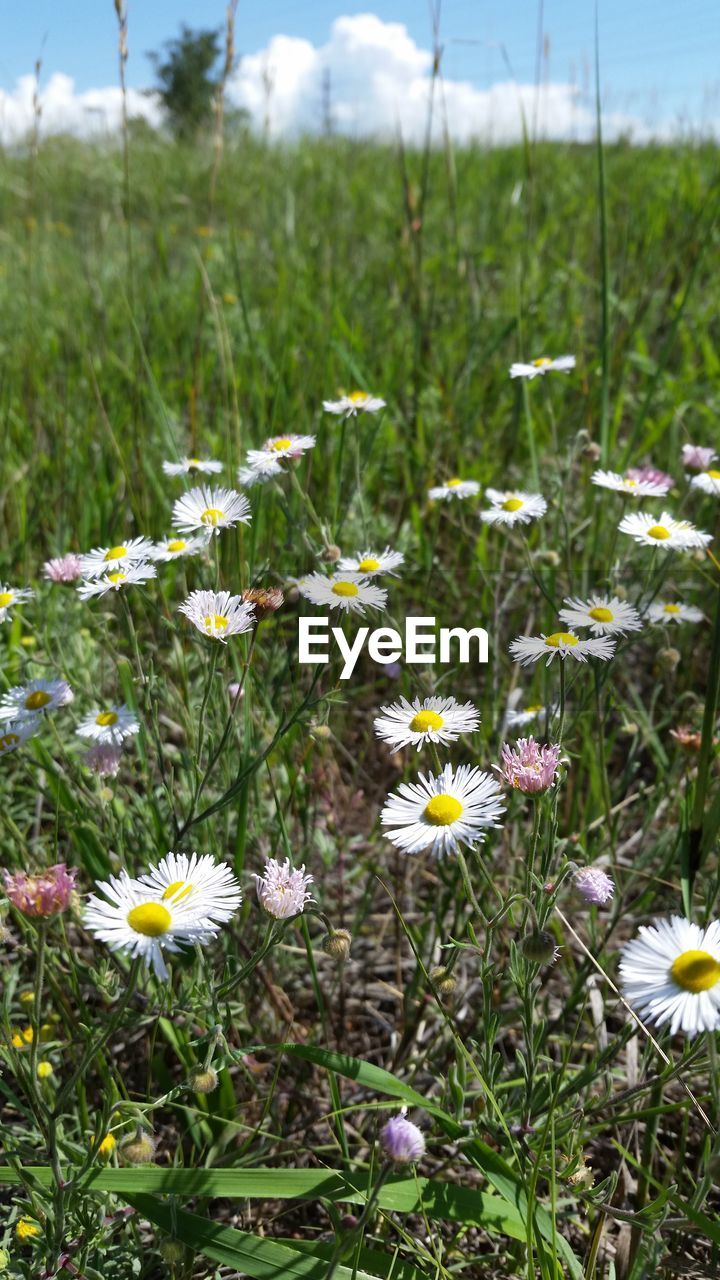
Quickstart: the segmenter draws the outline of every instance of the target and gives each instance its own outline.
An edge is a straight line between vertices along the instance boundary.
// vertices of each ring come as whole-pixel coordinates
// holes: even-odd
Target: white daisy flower
[[[28,739],[37,733],[40,723],[40,717],[36,716],[0,725],[0,757],[9,754],[18,748]]]
[[[327,412],[345,417],[353,417],[360,413],[377,413],[386,406],[386,402],[379,397],[375,397],[364,391],[357,390],[347,395],[343,395],[336,401],[323,401],[323,408]]]
[[[331,608],[336,607],[343,611],[363,612],[365,608],[386,609],[387,590],[370,584],[364,576],[352,572],[336,573],[329,577],[314,572],[298,582],[298,589],[303,597],[315,604]]]
[[[140,883],[147,886],[159,901],[177,906],[181,904],[194,913],[202,927],[211,927],[229,921],[243,900],[240,885],[228,866],[209,855],[175,853],[170,851],[158,864],[139,877]]]
[[[646,513],[636,513],[625,516],[619,525],[619,530],[632,536],[636,542],[647,546],[660,547],[666,550],[675,549],[685,550],[704,547],[712,541],[712,535],[700,531],[688,521],[676,520],[668,512],[663,512],[659,518]]]
[[[429,499],[433,501],[445,501],[453,499],[465,499],[472,496],[476,496],[480,491],[479,483],[471,480],[465,481],[457,477],[453,477],[443,484],[429,489],[428,494]]]
[[[177,464],[166,460],[162,464],[163,473],[173,477],[188,474],[195,472],[203,474],[220,474],[224,468],[222,462],[211,460],[203,460],[196,457],[191,457],[184,456]]]
[[[98,743],[119,745],[125,738],[138,734],[140,726],[135,716],[125,704],[96,708],[78,724],[75,731],[78,736],[92,739]]]
[[[271,453],[267,453],[263,450],[249,450],[247,456],[245,464],[239,467],[237,474],[239,484],[244,487],[251,487],[259,483],[263,483],[275,477],[283,474],[282,459]]]
[[[531,380],[539,376],[544,376],[547,372],[556,371],[567,373],[576,367],[576,358],[572,355],[564,355],[556,358],[545,357],[539,357],[528,363],[522,362],[516,362],[511,365],[509,372],[511,378],[523,377]]]
[[[422,700],[415,698],[412,703],[401,696],[400,701],[381,708],[382,715],[374,720],[375,734],[396,749],[409,745],[416,746],[418,750],[427,742],[447,744],[456,741],[461,734],[476,731],[480,722],[480,715],[471,702],[461,704],[453,697],[428,697]]]
[[[234,527],[238,523],[250,523],[250,507],[247,499],[236,491],[231,489],[203,486],[194,488],[175,501],[173,508],[172,525],[182,532],[191,533],[197,530],[204,530],[208,536],[219,533],[221,529]]]
[[[347,570],[371,577],[382,574],[397,576],[394,571],[404,563],[404,556],[387,546],[381,551],[366,550],[357,553],[355,557],[341,557],[337,563],[337,569],[342,570]]]
[[[149,562],[130,563],[125,562],[122,567],[114,570],[101,577],[83,581],[77,588],[77,592],[81,598],[85,600],[97,596],[102,596],[111,591],[118,591],[129,586],[142,584],[157,577],[157,571],[155,565]]]
[[[559,610],[559,618],[571,628],[588,626],[595,635],[624,634],[642,629],[643,623],[640,615],[634,607],[614,596],[610,598],[601,594],[592,594],[586,602],[576,598],[565,598],[564,603],[567,607]]]
[[[504,725],[506,729],[519,729],[535,722],[546,710],[542,704],[538,703],[523,705],[519,705],[523,692],[517,688],[509,697],[505,715]]]
[[[705,929],[679,916],[668,919],[657,919],[652,926],[640,926],[638,937],[623,946],[619,968],[624,994],[631,1005],[646,1020],[659,1026],[669,1023],[671,1035],[680,1030],[691,1038],[701,1031],[714,1031],[720,1028],[720,922],[714,921]]]
[[[594,485],[636,497],[657,496],[665,496],[671,488],[671,483],[666,482],[634,479],[614,472],[603,470],[596,470],[591,477],[591,481]]]
[[[499,784],[492,776],[472,766],[462,765],[455,772],[449,763],[438,777],[419,774],[417,783],[402,783],[396,793],[391,793],[381,814],[381,824],[389,829],[384,834],[398,847],[412,855],[428,849],[437,857],[456,852],[461,844],[469,846],[483,840],[486,828],[500,826],[498,819],[505,809],[501,802],[502,792]]]
[[[0,700],[0,719],[12,719],[23,720],[68,704],[73,701],[74,696],[71,688],[65,680],[53,680],[35,679],[23,686],[16,686],[5,692]]]
[[[289,433],[285,435],[280,435],[267,439],[263,446],[262,452],[268,453],[278,459],[287,458],[299,458],[307,451],[315,446],[316,440],[315,435],[301,435]]]
[[[690,482],[691,488],[698,489],[705,493],[715,497],[720,497],[720,470],[710,469],[693,476]]]
[[[547,503],[541,495],[528,493],[523,491],[500,491],[490,488],[486,490],[486,495],[493,505],[480,513],[482,520],[487,523],[505,524],[512,526],[517,523],[528,523],[543,516],[547,510]]]
[[[592,656],[606,661],[611,658],[615,650],[615,643],[606,636],[584,640],[569,632],[558,632],[547,636],[533,637],[520,636],[508,646],[514,660],[525,666],[536,662],[547,655],[547,667],[555,656],[564,660],[568,655],[584,664]]]
[[[647,615],[651,623],[669,623],[674,622],[678,624],[685,622],[698,623],[704,621],[704,615],[702,611],[694,606],[685,604],[681,602],[671,602],[657,601],[650,604],[647,611]]]
[[[172,536],[154,544],[151,553],[151,560],[158,562],[169,562],[181,558],[198,554],[207,548],[207,538],[202,535],[186,539],[178,536]]]
[[[225,643],[229,636],[251,631],[255,620],[255,610],[254,605],[244,602],[240,595],[231,595],[228,591],[216,592],[204,590],[197,590],[192,592],[179,608],[198,630],[207,636]]]
[[[14,588],[8,584],[4,584],[0,583],[0,622],[4,621],[12,616],[10,610],[19,604],[34,597],[35,593],[31,588]]]
[[[80,556],[81,575],[87,579],[107,574],[117,569],[127,570],[128,566],[149,560],[153,546],[151,539],[144,537],[138,537],[110,547],[96,548],[90,552]]]
[[[155,893],[123,871],[119,877],[111,876],[108,882],[97,882],[109,901],[91,893],[82,915],[85,928],[114,951],[121,951],[134,958],[141,957],[162,981],[169,977],[162,952],[180,953],[183,945],[207,942],[217,931],[214,926],[202,923],[192,907],[171,898],[159,902]]]

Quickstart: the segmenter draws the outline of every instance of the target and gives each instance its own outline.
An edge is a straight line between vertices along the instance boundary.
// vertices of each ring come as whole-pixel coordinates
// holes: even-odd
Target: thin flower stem
[[[106,1027],[86,1049],[77,1067],[58,1094],[52,1116],[56,1120],[62,1113],[62,1109],[77,1081],[81,1079],[90,1064],[115,1032],[135,991],[142,960],[138,957],[133,960],[122,996]]]

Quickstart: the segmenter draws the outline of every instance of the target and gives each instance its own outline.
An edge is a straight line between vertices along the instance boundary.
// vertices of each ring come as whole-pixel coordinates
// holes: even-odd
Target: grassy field
[[[1,865],[11,874],[63,863],[77,870],[76,896],[50,920],[8,906],[3,916],[3,1258],[11,1276],[129,1277],[486,1277],[605,1280],[717,1274],[720,1089],[715,1032],[686,1038],[635,1019],[617,991],[620,948],[657,916],[684,915],[705,927],[716,917],[719,885],[716,724],[720,626],[717,551],[654,551],[617,530],[624,514],[667,511],[717,535],[718,498],[689,486],[679,454],[686,443],[718,446],[717,153],[713,146],[604,150],[554,145],[424,154],[330,138],[271,148],[242,135],[229,141],[214,181],[212,148],[181,148],[133,127],[128,148],[56,139],[0,158],[0,413],[2,459],[0,585],[36,590],[0,624],[0,693],[38,678],[67,680],[75,700],[48,714],[18,751],[0,752]],[[316,445],[274,481],[247,489],[252,519],[214,537],[200,556],[157,565],[157,579],[89,600],[41,576],[46,558],[171,536],[173,504],[197,478],[166,476],[161,463],[187,455],[220,460],[229,487],[248,450],[285,433],[315,434]],[[490,663],[380,667],[364,655],[347,681],[337,654],[326,668],[298,664],[298,616],[324,613],[301,595],[304,576],[387,543],[406,557],[398,576],[376,580],[388,593],[387,610],[346,622],[345,633],[431,615],[443,626],[486,627]],[[138,876],[172,849],[208,853],[232,867],[245,899],[217,936],[173,955],[167,981],[108,948],[83,923],[81,898],[123,868]],[[386,837],[379,818],[389,792],[452,761],[494,771],[502,744],[528,733],[561,747],[560,780],[541,795],[504,788],[502,826],[461,856],[408,855]],[[619,639],[612,659],[518,666],[507,649],[515,637],[556,634],[562,600],[604,591],[639,607],[680,600],[702,611],[702,622],[651,624]],[[481,727],[450,746],[392,749],[372,732],[381,705],[436,694],[474,703]],[[177,612],[191,590],[282,587],[286,603],[253,633],[212,642]],[[127,704],[140,723],[113,777],[91,771],[76,724],[110,704]],[[252,877],[286,856],[313,876],[313,902],[287,922],[264,913]],[[651,464],[674,477],[668,497],[638,500],[590,483],[598,465],[616,472]],[[544,495],[545,518],[509,528],[481,522],[487,487]],[[392,1162],[381,1129],[403,1104],[426,1141],[418,1164]],[[322,404],[358,387],[386,400],[384,411],[339,421]],[[578,359],[572,373],[511,380],[511,362],[570,352]],[[573,886],[577,867],[603,868],[616,888],[605,906],[589,906]],[[427,490],[454,477],[479,482],[480,497],[431,503]],[[197,1089],[192,1070],[209,1062],[219,1078],[209,1093]],[[512,732],[507,707],[543,709]],[[139,1132],[155,1144],[140,1161]]]

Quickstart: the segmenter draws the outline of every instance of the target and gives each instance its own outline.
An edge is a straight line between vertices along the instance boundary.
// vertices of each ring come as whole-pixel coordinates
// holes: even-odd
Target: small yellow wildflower
[[[40,1080],[48,1080],[53,1074],[53,1068],[51,1062],[44,1060],[39,1062],[37,1068],[37,1075]]]
[[[27,1217],[23,1217],[18,1220],[15,1226],[15,1232],[17,1239],[21,1242],[25,1242],[38,1237],[41,1233],[41,1229],[38,1223]]]
[[[101,1141],[97,1149],[97,1154],[103,1159],[109,1159],[116,1147],[116,1138],[109,1132]]]

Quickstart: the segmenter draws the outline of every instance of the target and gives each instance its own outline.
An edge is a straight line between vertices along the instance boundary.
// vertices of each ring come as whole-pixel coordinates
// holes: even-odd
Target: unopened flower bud
[[[553,963],[558,957],[560,953],[556,945],[554,936],[546,930],[535,929],[521,940],[520,949],[525,959],[531,962],[541,964]]]
[[[405,1107],[400,1114],[391,1118],[382,1129],[381,1136],[382,1145],[388,1157],[398,1163],[415,1163],[421,1158],[425,1151],[425,1140],[422,1131],[413,1123],[407,1120]]]
[[[550,549],[534,552],[533,558],[536,563],[546,565],[551,568],[555,569],[559,568],[561,561],[560,555],[554,550]]]
[[[592,462],[600,461],[601,453],[601,447],[597,442],[590,440],[583,450],[583,455]]]
[[[679,651],[672,647],[668,647],[659,651],[656,658],[656,664],[659,671],[664,672],[671,673],[675,671],[681,660],[681,655]]]
[[[185,1246],[179,1241],[171,1238],[167,1238],[159,1245],[159,1253],[163,1260],[170,1265],[177,1265],[182,1264],[185,1258]]]
[[[435,966],[430,971],[429,975],[432,982],[438,993],[444,996],[448,996],[455,990],[456,984],[456,980],[453,974],[444,966]]]
[[[316,724],[311,727],[310,732],[312,738],[318,741],[325,741],[330,739],[332,735],[332,732],[328,724]]]
[[[352,939],[350,932],[344,929],[332,929],[324,937],[321,944],[324,952],[341,964],[349,958]]]
[[[151,1163],[155,1157],[156,1144],[153,1138],[145,1132],[140,1132],[122,1142],[119,1149],[123,1162],[133,1165],[139,1165]]]
[[[323,560],[329,563],[336,563],[340,558],[342,553],[340,548],[334,544],[328,544],[323,548],[322,555]]]
[[[218,1072],[211,1067],[205,1069],[198,1067],[191,1071],[189,1079],[190,1088],[196,1093],[201,1094],[209,1094],[215,1091],[218,1086]]]

